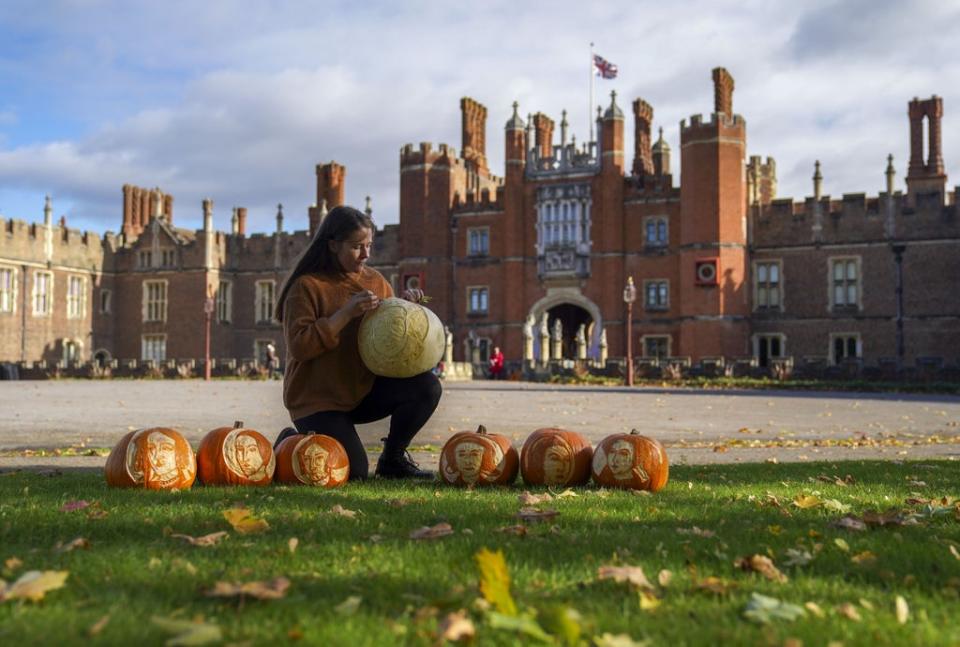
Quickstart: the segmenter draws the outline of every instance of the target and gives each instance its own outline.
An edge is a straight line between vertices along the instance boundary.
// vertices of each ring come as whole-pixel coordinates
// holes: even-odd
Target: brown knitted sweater
[[[368,289],[382,299],[393,296],[392,288],[380,273],[365,266],[358,275],[336,276],[310,274],[299,277],[287,293],[283,309],[283,321],[287,352],[283,394],[284,403],[294,420],[322,411],[348,411],[354,409],[372,388],[374,376],[362,362],[358,347],[358,333],[361,317],[354,318],[337,335],[331,328],[328,318],[344,305],[351,295],[361,289]]]

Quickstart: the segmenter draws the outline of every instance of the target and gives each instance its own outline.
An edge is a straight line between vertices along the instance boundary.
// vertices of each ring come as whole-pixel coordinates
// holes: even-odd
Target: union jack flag
[[[598,55],[594,55],[594,66],[597,74],[604,79],[612,79],[616,78],[618,71],[618,67],[614,64],[610,62]]]

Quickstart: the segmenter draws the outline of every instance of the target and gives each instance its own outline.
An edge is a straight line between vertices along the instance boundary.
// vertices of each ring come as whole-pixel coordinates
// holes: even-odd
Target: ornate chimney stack
[[[237,233],[241,236],[245,236],[247,216],[247,209],[244,207],[237,207]]]
[[[911,146],[911,155],[906,180],[909,199],[914,204],[916,193],[940,193],[942,203],[945,193],[946,178],[942,154],[941,121],[943,110],[942,98],[935,95],[923,101],[915,98],[909,103],[908,112],[910,120]],[[923,119],[927,119],[928,151],[927,160],[923,159]]]
[[[715,105],[714,112],[721,113],[731,116],[733,115],[732,101],[732,97],[734,89],[734,79],[725,68],[719,67],[712,70],[712,75],[714,83],[715,99]]]
[[[485,152],[485,126],[487,114],[486,107],[469,97],[463,97],[461,101],[462,129],[462,156],[464,160],[475,163],[477,169],[486,171],[488,167]]]
[[[633,167],[632,171],[635,176],[652,175],[655,171],[651,146],[651,127],[653,115],[653,108],[645,101],[639,98],[633,102],[633,109],[635,120],[635,146]]]
[[[540,112],[534,114],[532,121],[534,125],[535,133],[535,142],[538,149],[541,159],[548,158],[553,155],[552,144],[552,137],[554,129],[554,121],[544,114]]]

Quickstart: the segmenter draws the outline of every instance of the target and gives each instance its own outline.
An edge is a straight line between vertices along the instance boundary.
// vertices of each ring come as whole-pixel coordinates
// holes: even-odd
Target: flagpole
[[[594,43],[590,42],[590,94],[588,115],[590,137],[589,138],[589,142],[594,142],[593,103],[594,105],[594,56],[593,51]]]

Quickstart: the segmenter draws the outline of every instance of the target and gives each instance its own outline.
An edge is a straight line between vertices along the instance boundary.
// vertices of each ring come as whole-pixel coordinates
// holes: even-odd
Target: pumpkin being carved
[[[593,449],[587,440],[576,432],[555,428],[543,428],[535,431],[526,440],[521,451],[520,460],[521,473],[525,482],[530,485],[569,486],[586,484],[590,478]]]
[[[197,467],[194,452],[184,437],[173,429],[165,428],[150,428],[128,432],[109,453],[105,468],[106,483],[112,487],[139,487],[149,489],[183,489],[191,487],[196,477]]]
[[[276,449],[276,472],[274,480],[281,483],[310,485],[328,488],[333,488],[341,485],[348,479],[350,467],[348,457],[342,444],[332,437],[320,434],[298,434],[285,438]]]
[[[272,480],[275,468],[275,456],[270,442],[261,434],[254,430],[244,428],[242,422],[238,421],[231,427],[218,428],[211,431],[203,438],[197,452],[198,478],[206,485],[268,485]]]
[[[443,356],[445,344],[445,333],[440,319],[429,309],[419,304],[397,298],[387,298],[382,300],[377,308],[369,312],[363,317],[358,334],[358,341],[361,358],[372,373],[385,377],[402,378],[411,377],[433,369]]]
[[[440,456],[440,474],[443,481],[452,485],[483,486],[511,484],[516,478],[519,467],[519,455],[508,438],[502,435],[487,433],[486,428],[481,425],[476,432],[457,432],[445,443]]]
[[[594,481],[601,486],[646,490],[655,492],[663,488],[667,482],[669,470],[667,455],[661,443],[654,439],[644,436],[634,429],[630,434],[614,434],[603,439],[595,449],[592,464],[592,473]]]

